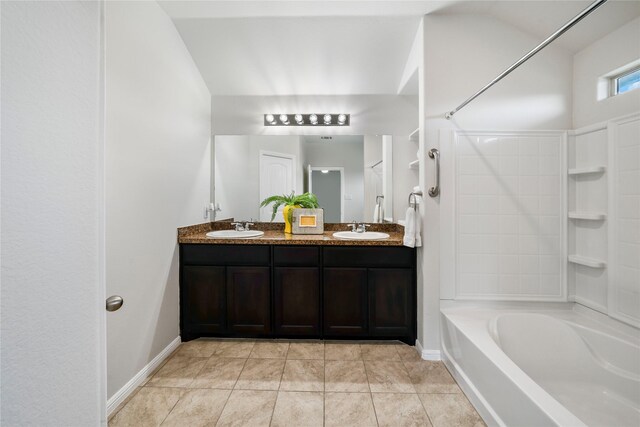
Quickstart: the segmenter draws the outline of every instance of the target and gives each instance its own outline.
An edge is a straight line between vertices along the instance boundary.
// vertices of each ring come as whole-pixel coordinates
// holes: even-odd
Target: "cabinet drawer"
[[[268,266],[270,262],[270,247],[266,245],[213,245],[183,244],[181,254],[183,264],[192,265],[239,265]]]
[[[328,247],[324,248],[324,254],[323,265],[329,267],[412,267],[415,256],[415,249],[404,247],[361,247]]]
[[[319,264],[319,247],[299,246],[288,246],[286,247],[274,247],[274,265],[281,266],[315,266]]]

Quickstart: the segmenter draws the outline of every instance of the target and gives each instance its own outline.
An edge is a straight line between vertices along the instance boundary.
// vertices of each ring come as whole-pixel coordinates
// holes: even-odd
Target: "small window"
[[[640,67],[633,69],[617,75],[611,77],[611,95],[616,95],[631,91],[632,90],[640,88]]]

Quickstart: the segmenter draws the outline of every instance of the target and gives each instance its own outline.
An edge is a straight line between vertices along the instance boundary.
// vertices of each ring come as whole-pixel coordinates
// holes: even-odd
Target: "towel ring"
[[[422,196],[423,195],[422,191],[418,191],[416,192],[411,192],[409,195],[408,199],[408,203],[409,207],[413,207],[415,211],[416,209],[417,211],[417,204],[418,206],[417,198],[418,196]],[[413,197],[413,202],[412,200]]]

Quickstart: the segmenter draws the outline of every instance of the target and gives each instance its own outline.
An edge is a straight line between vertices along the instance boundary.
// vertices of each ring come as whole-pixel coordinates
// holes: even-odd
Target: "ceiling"
[[[246,96],[317,95],[363,95],[396,94],[409,52],[422,16],[426,14],[475,14],[492,16],[536,37],[541,41],[590,4],[592,0],[550,1],[399,1],[298,0],[280,1],[217,1],[172,0],[159,2],[175,24],[213,95]],[[640,15],[640,0],[611,0],[553,43],[574,54],[611,31]]]

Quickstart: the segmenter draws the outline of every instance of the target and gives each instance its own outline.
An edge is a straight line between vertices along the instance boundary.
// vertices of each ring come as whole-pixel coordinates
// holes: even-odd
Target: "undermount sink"
[[[343,231],[341,232],[337,232],[333,233],[333,237],[338,238],[344,239],[361,240],[377,240],[389,238],[389,234],[386,233],[369,231],[363,232]]]
[[[264,235],[264,231],[254,230],[241,231],[231,230],[220,230],[207,233],[206,236],[211,238],[226,239],[241,239],[246,238],[259,237]]]

